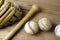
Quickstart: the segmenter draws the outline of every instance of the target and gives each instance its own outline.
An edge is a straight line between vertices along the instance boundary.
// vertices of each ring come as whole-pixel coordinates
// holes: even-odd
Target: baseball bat
[[[35,5],[33,5],[31,9],[25,16],[16,26],[13,30],[9,33],[8,34],[3,40],[8,40],[20,29],[23,25],[25,23],[29,20],[32,15],[36,13],[39,9],[39,7]]]

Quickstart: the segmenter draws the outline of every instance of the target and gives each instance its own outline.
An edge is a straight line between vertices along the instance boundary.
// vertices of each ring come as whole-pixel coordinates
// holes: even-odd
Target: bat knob
[[[33,5],[32,8],[32,10],[34,10],[38,11],[40,9],[39,6],[35,5]]]

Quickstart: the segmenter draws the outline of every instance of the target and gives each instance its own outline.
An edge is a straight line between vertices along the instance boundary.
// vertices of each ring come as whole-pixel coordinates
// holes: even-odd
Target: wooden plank
[[[33,4],[36,4],[41,7],[42,10],[42,12],[38,13],[31,20],[35,21],[35,22],[38,22],[39,19],[43,17],[46,17],[52,21],[53,24],[59,24],[60,23],[60,0],[10,0],[12,2],[16,1],[19,5],[22,6],[23,9],[27,9],[27,10],[30,9]],[[24,28],[22,30],[19,31],[19,33],[13,38],[13,40],[60,40],[60,38],[58,38],[55,36],[55,34],[54,34],[54,29],[52,31],[49,31],[49,32],[43,32],[43,31],[39,31],[38,34],[35,35],[30,35],[26,33],[24,30]],[[1,34],[0,34],[1,36],[0,36],[0,40],[3,39],[7,35],[7,33],[9,33],[11,31],[11,29],[13,29],[15,27],[16,24],[10,27],[8,27],[4,29],[0,29],[0,32]],[[1,35],[4,34],[4,36]],[[53,28],[55,27],[53,26]],[[5,33],[5,34],[4,34]]]

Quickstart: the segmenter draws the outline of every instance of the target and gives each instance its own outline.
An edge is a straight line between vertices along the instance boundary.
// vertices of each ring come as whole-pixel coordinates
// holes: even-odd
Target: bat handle
[[[26,15],[16,26],[13,30],[9,33],[8,34],[3,40],[8,40],[20,29],[23,25],[24,24],[29,20],[32,15],[33,17],[33,13],[34,15],[37,11],[38,13],[39,7],[37,5],[33,5],[31,9],[30,10]]]

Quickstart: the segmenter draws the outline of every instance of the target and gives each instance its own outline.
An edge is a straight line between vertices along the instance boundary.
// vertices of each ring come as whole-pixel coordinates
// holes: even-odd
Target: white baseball
[[[56,26],[55,29],[55,33],[57,37],[60,37],[60,24]]]
[[[25,31],[30,34],[34,34],[38,32],[39,28],[37,23],[33,21],[30,21],[26,23],[24,29],[25,27]]]
[[[47,18],[43,18],[39,20],[38,23],[41,30],[46,31],[50,30],[52,26],[52,25],[50,21],[50,20],[47,19]]]

